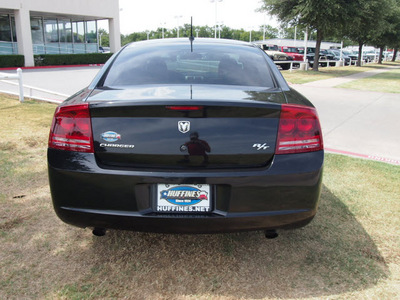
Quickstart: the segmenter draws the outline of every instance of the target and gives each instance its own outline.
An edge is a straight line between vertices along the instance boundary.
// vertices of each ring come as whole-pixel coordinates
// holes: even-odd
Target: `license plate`
[[[157,197],[156,210],[157,212],[174,213],[205,213],[211,211],[210,185],[204,184],[195,185],[189,184],[178,185],[166,184],[157,184]]]

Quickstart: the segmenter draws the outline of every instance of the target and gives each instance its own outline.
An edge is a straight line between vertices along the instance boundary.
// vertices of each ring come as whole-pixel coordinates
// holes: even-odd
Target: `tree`
[[[286,39],[293,39],[300,40],[304,39],[304,34],[306,30],[306,27],[302,26],[289,26],[286,24],[281,24],[280,29],[280,37]],[[310,31],[309,29],[308,35],[308,39],[311,40],[315,40],[316,38],[316,32],[314,31]],[[296,32],[296,38],[295,36],[295,30]],[[297,27],[296,29],[294,28]]]
[[[311,30],[316,30],[316,48],[314,61],[318,62],[322,39],[328,35],[335,35],[344,31],[346,22],[351,18],[351,14],[355,11],[358,2],[364,0],[355,0],[351,1],[341,0],[327,0],[323,1],[319,0],[287,0],[283,1],[279,0],[263,0],[264,4],[261,10],[266,11],[273,15],[277,16],[280,21],[285,25],[307,27]],[[313,63],[313,70],[318,72],[318,63]]]
[[[269,25],[265,25],[265,39],[270,39],[277,38],[279,33],[279,31],[278,29],[273,27]],[[263,33],[264,31],[264,26],[260,26],[259,31],[259,32]]]
[[[390,9],[390,0],[359,0],[357,5],[358,7],[346,24],[346,36],[357,42],[359,47],[358,60],[357,65],[361,67],[362,51],[363,45],[369,42],[372,43],[377,40],[377,37],[381,36],[385,27],[385,17]]]
[[[98,31],[99,42],[99,46],[104,46],[109,47],[109,33],[105,30],[101,28]]]
[[[199,30],[199,37],[208,37],[206,38],[214,37],[214,28],[212,27],[206,26],[202,26],[198,28]]]
[[[128,44],[129,43],[139,41],[148,39],[147,38],[147,33],[145,32],[137,32],[127,35],[122,35],[122,45]]]
[[[383,57],[383,51],[385,47],[390,47],[396,49],[398,49],[400,45],[400,0],[393,0],[388,4],[393,9],[388,10],[382,22],[381,31],[377,35],[373,36],[372,41],[374,45],[380,48],[379,61],[377,62],[381,65]],[[395,54],[393,58],[395,59]]]

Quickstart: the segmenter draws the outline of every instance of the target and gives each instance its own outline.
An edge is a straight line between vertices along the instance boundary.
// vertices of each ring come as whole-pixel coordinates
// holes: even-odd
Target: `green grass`
[[[46,173],[46,140],[55,105],[33,102],[19,103],[16,99],[0,95],[0,120],[2,129],[7,132],[1,142],[0,221],[0,299],[130,299],[274,299],[278,298],[325,299],[395,299],[400,297],[400,238],[398,232],[400,225],[400,167],[377,162],[330,154],[326,155],[323,187],[319,210],[313,222],[302,229],[281,232],[278,239],[266,240],[261,232],[207,235],[169,235],[110,230],[105,237],[94,237],[90,231],[69,226],[58,219],[52,208]]]
[[[392,63],[388,62],[381,65],[377,64],[369,64],[362,67],[350,66],[343,67],[339,67],[319,68],[319,72],[311,71],[313,70],[305,71],[295,70],[291,72],[289,71],[281,71],[283,75],[287,81],[293,84],[302,84],[315,81],[320,80],[339,77],[348,76],[356,73],[363,72],[376,68],[388,68],[394,66],[399,66],[399,63]]]
[[[27,194],[27,190],[39,181],[46,177],[46,163],[43,159],[43,151],[46,149],[48,134],[55,105],[44,103],[38,103],[31,101],[27,101],[22,105],[14,98],[7,97],[0,94],[0,128],[2,128],[2,137],[0,140],[0,180],[2,185],[6,187],[7,195],[3,191],[0,195],[0,202],[7,196],[20,196],[20,194]],[[25,190],[22,193],[15,192],[18,190]]]
[[[302,84],[315,81],[332,78],[352,75],[353,74],[366,71],[364,67],[359,68],[357,67],[331,67],[327,68],[320,68],[318,72],[310,70],[306,71],[295,70],[291,72],[289,71],[281,71],[281,72],[287,81],[293,84]]]
[[[346,88],[364,90],[380,92],[393,93],[400,93],[400,69],[393,69],[395,70],[388,71],[384,73],[375,75],[371,77],[353,81],[348,83],[337,86],[339,88]]]

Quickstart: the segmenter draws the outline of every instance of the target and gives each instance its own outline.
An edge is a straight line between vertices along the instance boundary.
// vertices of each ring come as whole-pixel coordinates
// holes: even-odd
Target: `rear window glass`
[[[164,45],[157,47],[152,43],[152,47],[134,46],[128,47],[121,52],[112,65],[104,81],[103,86],[143,85],[148,84],[215,84],[270,87],[274,86],[270,71],[262,51],[256,48],[231,45],[197,45],[195,41],[191,53],[190,44]]]
[[[284,52],[297,53],[297,48],[291,47],[286,47],[288,48],[283,48],[283,50]]]

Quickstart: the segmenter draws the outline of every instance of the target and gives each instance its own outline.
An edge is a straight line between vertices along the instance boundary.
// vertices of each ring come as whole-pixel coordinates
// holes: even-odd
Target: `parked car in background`
[[[279,51],[278,45],[274,45],[256,42],[256,43],[273,61],[293,61],[293,57],[289,56],[288,54],[281,51]],[[290,69],[290,63],[276,63],[276,65],[280,66],[283,70],[287,70]]]
[[[376,59],[379,55],[379,53],[374,52],[376,51],[369,50],[371,51],[367,51],[363,52],[363,54],[366,60],[366,62],[372,62],[376,60]]]
[[[357,61],[358,57],[358,55],[353,53],[352,51],[347,50],[343,49],[342,51],[344,55],[345,55],[351,59],[350,63],[352,63],[352,61]]]
[[[110,53],[110,47],[107,47],[99,46],[99,52],[102,53]]]
[[[339,61],[342,59],[345,65],[349,65],[351,60],[350,57],[349,57],[342,52],[342,54],[341,55],[340,50],[333,49],[329,49],[327,50],[323,50],[322,52],[326,54],[330,59],[330,60],[334,60]]]
[[[303,227],[316,215],[321,189],[324,156],[322,134],[316,109],[308,100],[289,86],[269,56],[256,45],[237,41],[218,39],[194,39],[181,38],[143,41],[127,45],[109,59],[89,86],[72,96],[57,107],[51,127],[48,146],[48,174],[54,208],[58,216],[65,222],[75,226],[94,228],[93,234],[104,235],[107,228],[154,232],[183,233],[209,233],[251,230],[266,230],[266,237],[276,237],[276,230]]]
[[[315,49],[316,51],[315,47],[307,47],[307,54],[314,53],[315,53]],[[303,47],[297,47],[298,54],[299,53],[301,54],[304,55],[305,48]]]
[[[344,53],[344,51],[337,50],[335,49],[336,50],[331,50],[335,55],[335,56],[339,58],[339,61],[341,57],[342,59],[343,60],[345,65],[350,65],[351,59],[351,58]]]
[[[321,63],[321,66],[328,66],[329,63],[329,66],[335,66],[336,64],[335,60],[339,60],[334,53],[329,50],[323,49],[320,52],[320,57],[321,55],[325,57],[328,62],[325,63]]]
[[[392,59],[393,57],[393,51],[383,51],[383,57],[385,57],[389,59]],[[378,54],[379,56],[379,53]]]
[[[294,61],[304,61],[304,55],[299,53],[298,50],[299,49],[295,47],[279,46],[278,48],[280,51],[285,53],[292,57]]]
[[[345,54],[347,55],[353,60],[358,60],[359,51],[357,50],[353,50],[352,49],[351,54]],[[363,53],[361,59],[361,60],[365,62],[369,62],[369,58]],[[343,50],[347,52],[347,51],[351,51],[349,50]]]
[[[307,49],[307,53],[306,57],[310,67],[313,67],[315,58],[315,50],[317,50],[313,47],[308,47]],[[319,57],[319,65],[323,67],[326,67],[327,65],[328,56],[321,51],[320,50]],[[302,50],[303,50],[304,53],[304,47]],[[329,57],[331,57],[330,55]]]

